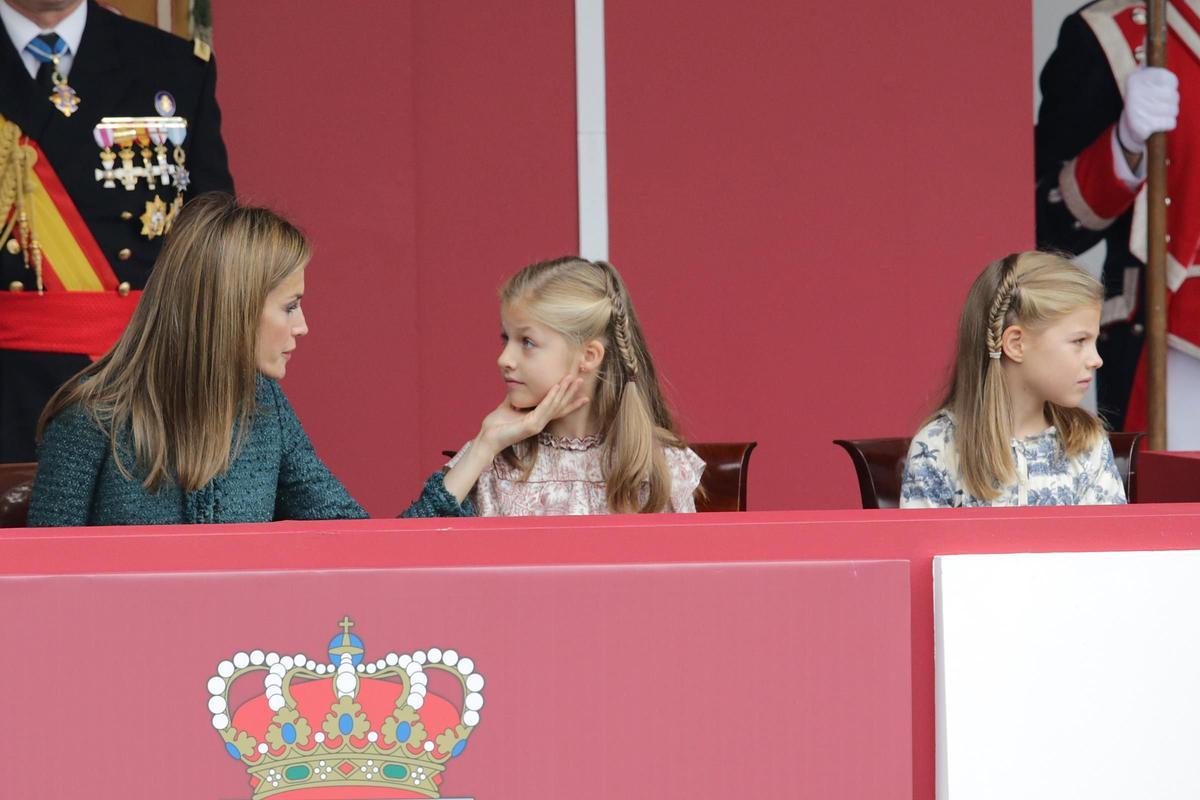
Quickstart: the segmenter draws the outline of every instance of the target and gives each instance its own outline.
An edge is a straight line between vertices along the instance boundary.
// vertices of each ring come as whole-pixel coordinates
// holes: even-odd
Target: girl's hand
[[[538,433],[551,421],[567,415],[585,405],[590,399],[579,394],[584,380],[570,373],[551,389],[539,404],[532,410],[515,409],[506,400],[484,419],[479,434],[462,459],[444,475],[444,487],[461,503],[467,497],[484,470],[503,449]]]
[[[530,410],[514,408],[506,399],[484,419],[476,443],[484,446],[494,455],[514,444],[539,433],[552,421],[574,412],[588,403],[590,399],[580,394],[584,379],[573,374],[569,374],[549,390],[537,407]]]

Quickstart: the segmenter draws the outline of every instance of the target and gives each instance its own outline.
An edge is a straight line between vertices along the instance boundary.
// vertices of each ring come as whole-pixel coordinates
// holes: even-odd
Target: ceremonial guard
[[[0,17],[7,35],[0,37],[0,462],[34,460],[34,425],[47,399],[63,382],[109,348],[126,325],[161,246],[186,197],[211,190],[233,191],[215,95],[216,68],[210,48],[203,41],[188,41],[106,10],[94,2],[63,3],[46,0],[0,0]]]
[[[1153,132],[1167,131],[1167,262],[1169,363],[1168,368],[1168,429],[1172,448],[1200,448],[1200,418],[1191,410],[1200,382],[1200,159],[1195,158],[1194,138],[1200,130],[1200,0],[1173,0],[1167,4],[1169,70],[1143,66],[1148,19],[1145,3],[1126,0],[1098,0],[1085,6],[1064,20],[1056,48],[1039,78],[1043,97],[1036,128],[1037,236],[1039,247],[1081,253],[1101,241],[1107,243],[1103,278],[1106,290],[1099,350],[1105,364],[1098,374],[1098,410],[1115,429],[1145,430],[1145,381],[1138,367],[1144,336],[1144,267],[1146,256],[1145,144]]]

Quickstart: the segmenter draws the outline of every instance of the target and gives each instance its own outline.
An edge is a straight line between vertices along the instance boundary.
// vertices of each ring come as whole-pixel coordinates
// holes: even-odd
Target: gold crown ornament
[[[356,624],[347,616],[328,646],[328,660],[260,651],[239,652],[220,662],[207,684],[209,714],[229,756],[241,762],[248,773],[253,799],[314,797],[313,788],[324,788],[319,796],[350,800],[370,798],[439,798],[440,786],[449,763],[464,753],[470,736],[480,722],[484,681],[471,659],[452,650],[434,647],[405,654],[390,652],[376,661],[365,661],[363,640],[349,630]],[[452,677],[462,689],[461,699],[449,699],[428,690],[429,675],[439,672]],[[230,687],[261,679],[262,692],[231,710]]]

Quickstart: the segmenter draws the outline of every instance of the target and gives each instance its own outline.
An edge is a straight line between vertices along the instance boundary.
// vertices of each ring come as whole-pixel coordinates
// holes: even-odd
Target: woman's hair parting
[[[167,237],[128,326],[112,350],[65,384],[50,400],[39,421],[38,438],[49,421],[66,408],[78,403],[109,434],[115,464],[128,479],[132,474],[127,453],[118,452],[119,433],[127,425],[131,428],[134,464],[144,475],[143,486],[154,491],[163,480],[173,481],[185,491],[194,491],[228,468],[239,449],[253,412],[257,375],[255,355],[259,322],[268,293],[308,262],[311,248],[301,231],[269,209],[240,205],[229,195],[211,193],[196,197],[185,205]]]
[[[971,286],[959,323],[956,354],[949,389],[938,410],[949,410],[955,419],[958,456],[966,488],[979,499],[995,499],[1001,486],[1015,479],[1010,443],[1013,433],[1013,415],[1003,364],[1003,332],[1013,324],[1036,330],[1081,308],[1103,304],[1103,287],[1092,275],[1060,255],[1037,251],[1011,254],[988,265]],[[1087,410],[1046,403],[1046,416],[1057,429],[1068,458],[1089,449],[1104,432],[1100,421]]]
[[[589,261],[576,257],[565,257],[526,266],[503,285],[499,293],[503,306],[519,305],[541,322],[577,345],[596,339],[605,345],[605,354],[598,372],[597,392],[592,402],[604,439],[604,465],[609,507],[615,512],[660,512],[669,506],[671,483],[663,446],[684,447],[663,396],[651,356],[626,286],[614,266],[604,261]],[[537,437],[532,437],[519,455],[511,448],[504,453],[505,460],[529,474],[537,455]],[[647,482],[650,489],[645,503],[640,501],[641,488]]]

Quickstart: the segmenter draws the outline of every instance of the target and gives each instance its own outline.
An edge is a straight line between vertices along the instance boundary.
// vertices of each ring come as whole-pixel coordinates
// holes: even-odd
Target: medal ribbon
[[[60,60],[69,50],[67,43],[54,32],[37,36],[26,45],[25,49],[41,64],[37,76],[38,85],[52,90],[49,100],[65,116],[70,117],[79,106],[79,97],[68,84],[60,68]]]

